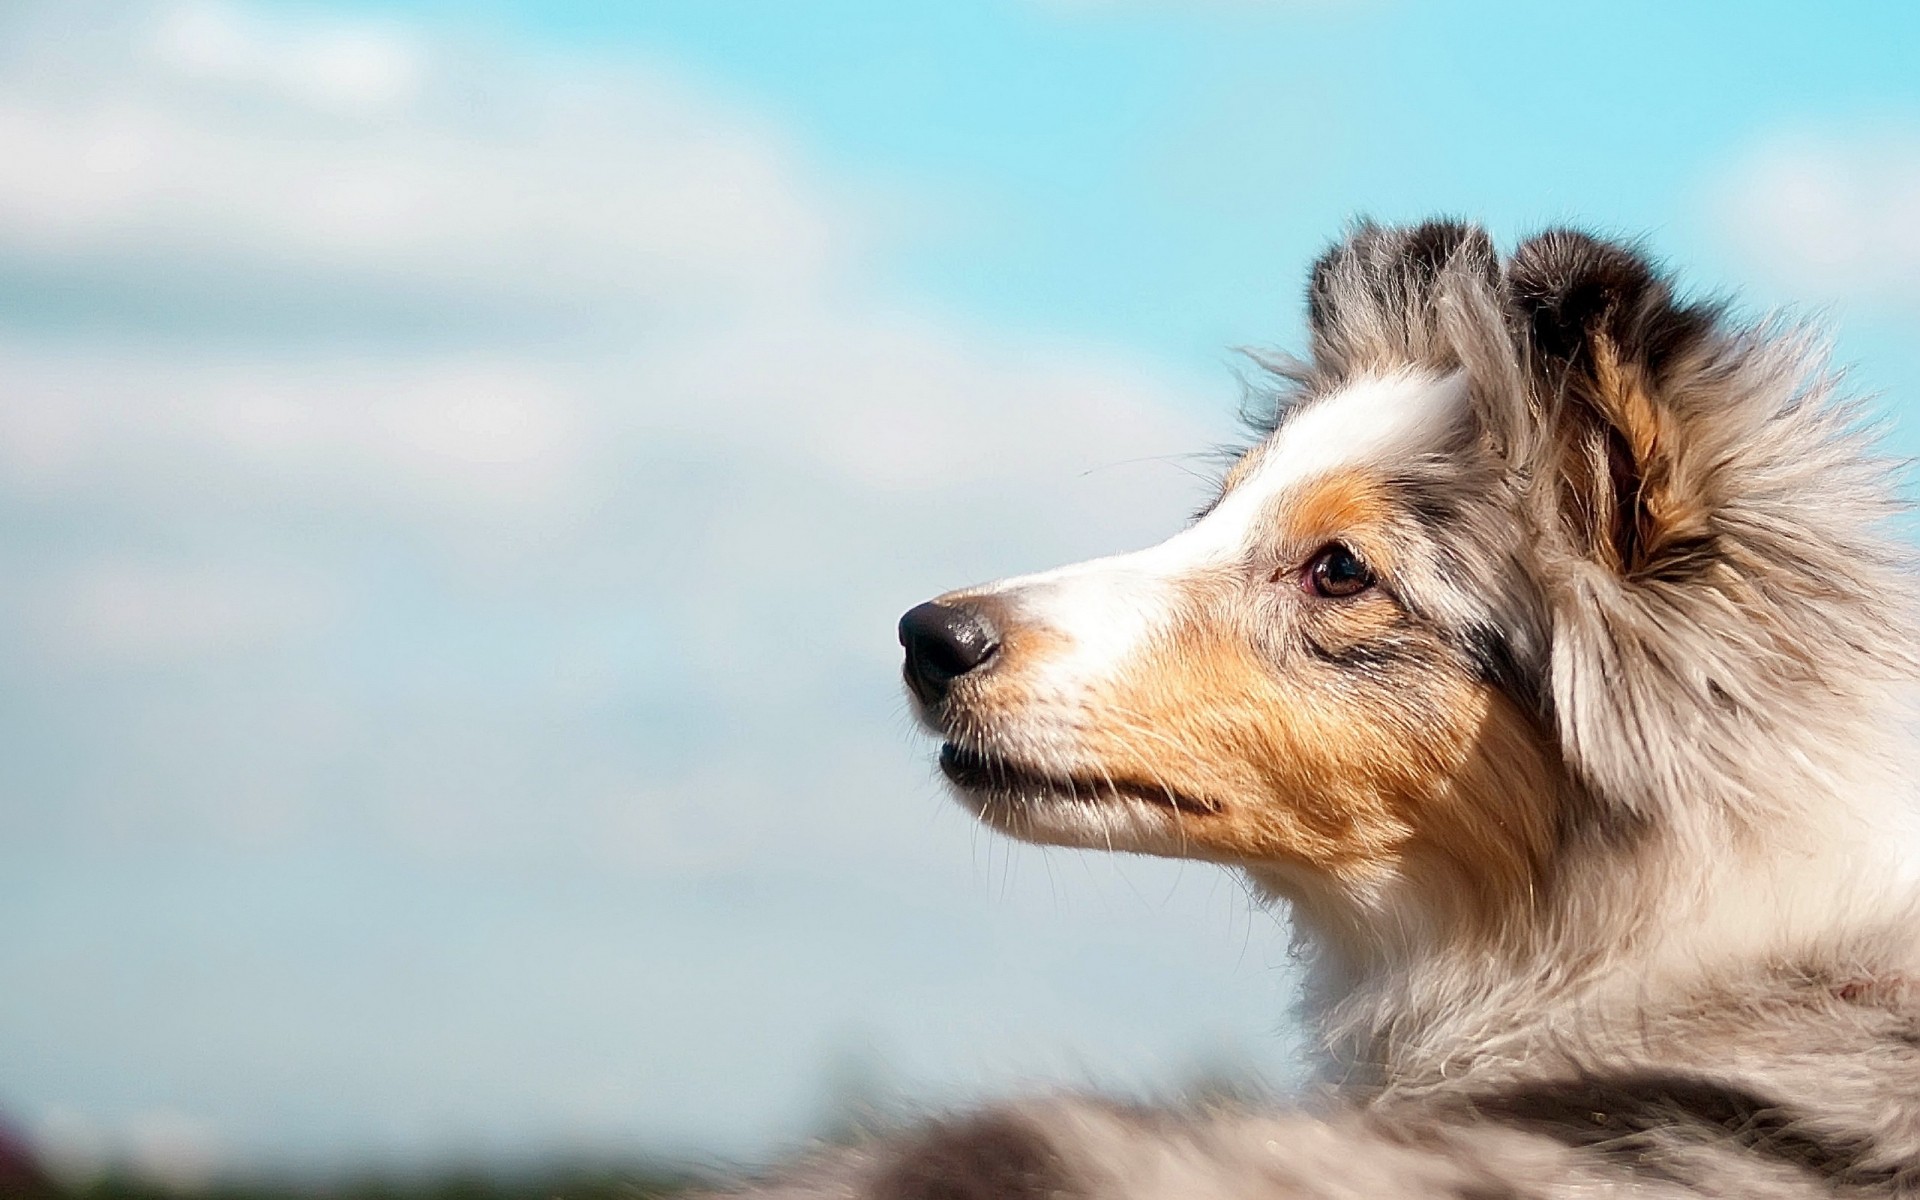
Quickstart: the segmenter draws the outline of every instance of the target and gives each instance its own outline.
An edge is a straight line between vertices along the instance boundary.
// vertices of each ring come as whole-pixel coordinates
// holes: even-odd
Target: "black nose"
[[[928,602],[909,610],[899,622],[899,638],[905,650],[905,673],[907,681],[923,702],[934,705],[944,698],[952,681],[992,659],[999,647],[999,634],[989,620],[976,609]]]

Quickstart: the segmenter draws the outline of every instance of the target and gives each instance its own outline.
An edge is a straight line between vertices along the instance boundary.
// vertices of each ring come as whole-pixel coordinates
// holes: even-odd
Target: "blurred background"
[[[1559,220],[1644,236],[1695,285],[1828,322],[1858,390],[1884,394],[1896,451],[1920,450],[1920,263],[1920,6],[1416,4],[1408,0],[654,0],[0,1],[0,1190],[36,1171],[69,1191],[409,1179],[456,1190],[586,1163],[642,1178],[766,1158],[863,1113],[1059,1082],[1135,1094],[1299,1078],[1284,914],[1258,910],[1215,869],[1018,848],[980,831],[942,795],[896,688],[896,614],[947,587],[1142,544],[1176,530],[1211,480],[1210,448],[1234,440],[1242,345],[1299,345],[1303,270],[1350,216],[1467,215],[1511,241]]]

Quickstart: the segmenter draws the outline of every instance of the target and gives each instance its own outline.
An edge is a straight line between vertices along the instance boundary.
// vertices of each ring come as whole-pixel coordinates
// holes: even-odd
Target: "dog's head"
[[[1217,499],[1185,531],[1147,550],[950,593],[908,612],[901,625],[909,690],[943,743],[940,764],[964,801],[989,823],[1023,839],[1237,862],[1300,899],[1402,908],[1407,891],[1485,912],[1536,894],[1558,848],[1582,820],[1622,828],[1654,820],[1665,793],[1754,768],[1749,745],[1778,714],[1781,688],[1846,689],[1836,645],[1858,640],[1857,616],[1831,628],[1834,595],[1876,568],[1858,446],[1789,367],[1720,328],[1715,309],[1682,304],[1637,253],[1574,233],[1542,234],[1503,265],[1480,230],[1438,222],[1405,231],[1363,226],[1316,265],[1309,288],[1313,357],[1279,367],[1286,387],[1259,439],[1229,470]],[[1823,474],[1830,520],[1816,515]]]

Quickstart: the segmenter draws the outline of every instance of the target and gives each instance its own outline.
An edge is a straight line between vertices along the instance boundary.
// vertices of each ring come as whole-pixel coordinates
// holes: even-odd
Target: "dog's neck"
[[[1920,932],[1920,876],[1920,806],[1893,772],[1850,770],[1836,777],[1831,795],[1791,804],[1765,831],[1728,828],[1649,829],[1639,844],[1572,845],[1555,868],[1553,887],[1523,898],[1491,927],[1438,896],[1419,904],[1416,889],[1446,889],[1444,875],[1410,878],[1408,895],[1376,895],[1373,909],[1307,886],[1288,871],[1249,869],[1257,885],[1291,902],[1297,935],[1313,967],[1306,1006],[1322,1025],[1342,1077],[1406,1080],[1459,1074],[1485,1061],[1520,1062],[1557,1035],[1544,1014],[1563,1025],[1571,1012],[1593,1020],[1632,1020],[1637,1012],[1680,1003],[1730,977],[1765,972],[1806,973],[1830,980],[1829,991],[1843,998],[1882,995],[1920,979]]]

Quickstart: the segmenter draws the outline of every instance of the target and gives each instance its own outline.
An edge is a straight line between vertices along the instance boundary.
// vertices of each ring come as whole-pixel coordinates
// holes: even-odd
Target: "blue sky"
[[[1645,3],[1581,6],[1241,0],[1008,0],[1002,4],[773,6],[753,3],[616,5],[571,3],[490,5],[490,21],[603,53],[636,46],[773,109],[814,157],[846,178],[911,192],[925,226],[883,266],[915,295],[943,300],[969,316],[1113,339],[1208,369],[1226,344],[1272,337],[1293,314],[1298,269],[1356,211],[1394,220],[1451,212],[1473,216],[1509,240],[1552,221],[1576,221],[1649,238],[1709,286],[1740,286],[1768,302],[1805,301],[1798,279],[1762,279],[1715,233],[1725,214],[1705,194],[1742,157],[1795,134],[1872,140],[1910,130],[1920,13],[1868,4],[1836,5],[1813,17],[1798,5],[1745,5],[1737,21],[1709,7]],[[471,13],[471,6],[420,6],[424,14]]]
[[[635,1149],[754,1155],[803,1134],[837,1075],[865,1072],[930,1103],[1047,1080],[1149,1089],[1222,1064],[1285,1081],[1295,1073],[1285,926],[1211,868],[1042,853],[987,837],[940,796],[896,691],[893,618],[952,585],[1138,544],[1174,529],[1203,487],[1190,454],[1233,436],[1235,345],[1296,345],[1304,267],[1349,216],[1468,215],[1507,240],[1558,220],[1643,236],[1696,287],[1825,318],[1859,388],[1885,393],[1897,451],[1920,449],[1904,399],[1920,392],[1920,13],[1882,6],[1532,6],[1415,5],[1378,0],[1007,0],[1003,4],[219,3],[196,0],[27,0],[0,16],[0,636],[0,1111],[73,1172],[116,1160],[187,1182],[221,1170]]]

